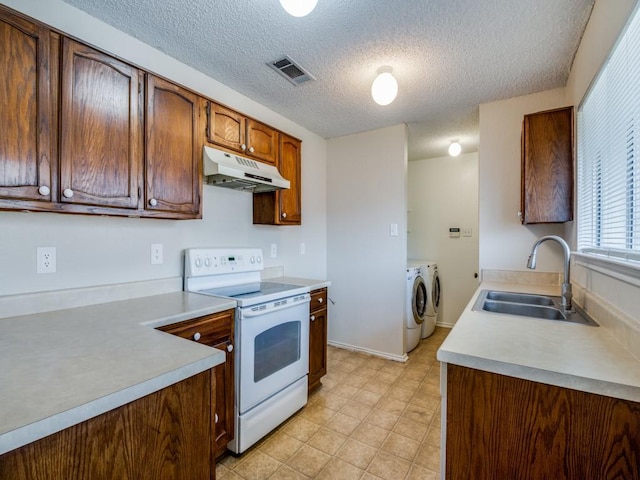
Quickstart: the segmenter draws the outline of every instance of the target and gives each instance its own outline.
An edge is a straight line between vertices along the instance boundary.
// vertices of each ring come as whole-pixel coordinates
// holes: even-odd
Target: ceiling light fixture
[[[291,15],[297,17],[303,17],[307,15],[313,11],[316,6],[318,0],[280,0],[282,7]]]
[[[449,156],[456,157],[461,153],[462,149],[460,144],[457,140],[453,140],[450,145],[448,149]]]
[[[378,69],[378,75],[372,83],[371,94],[375,102],[380,105],[385,106],[391,104],[397,96],[398,90],[398,85],[397,81],[392,74],[392,68],[387,66]]]

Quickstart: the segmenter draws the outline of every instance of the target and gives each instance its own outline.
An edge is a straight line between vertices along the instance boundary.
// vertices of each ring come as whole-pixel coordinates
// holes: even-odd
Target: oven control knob
[[[312,320],[310,321],[315,321],[315,315],[311,315],[310,319]]]
[[[194,341],[199,341],[201,337],[201,334],[199,332],[195,332],[197,333],[194,333],[193,338]]]
[[[261,258],[262,257],[258,255],[256,258],[257,263],[260,264],[262,260]]]
[[[231,344],[227,346],[227,350],[229,353],[233,351],[234,348],[233,345],[232,346]]]
[[[211,259],[208,257],[206,257],[204,261],[205,266],[210,267],[212,262],[211,263]]]
[[[250,259],[250,263],[254,264],[256,261],[255,257],[253,256],[251,256]]]
[[[199,268],[200,267],[201,267],[203,263],[201,258],[199,257],[198,256],[195,260],[195,266]]]

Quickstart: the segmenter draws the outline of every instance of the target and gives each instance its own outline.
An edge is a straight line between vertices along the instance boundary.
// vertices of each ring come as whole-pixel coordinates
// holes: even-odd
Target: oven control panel
[[[232,273],[253,272],[263,270],[263,261],[262,250],[258,248],[201,248],[197,249],[189,249],[185,251],[185,276],[190,277],[216,275]]]

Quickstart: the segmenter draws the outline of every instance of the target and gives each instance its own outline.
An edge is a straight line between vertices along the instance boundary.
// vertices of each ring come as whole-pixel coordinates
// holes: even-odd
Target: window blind
[[[631,261],[640,261],[640,16],[637,8],[608,59],[591,87],[578,111],[577,118],[577,207],[578,251],[614,257]]]

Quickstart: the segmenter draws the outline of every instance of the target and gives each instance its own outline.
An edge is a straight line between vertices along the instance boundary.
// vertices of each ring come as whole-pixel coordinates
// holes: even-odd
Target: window
[[[640,53],[640,16],[637,9],[605,64],[591,87],[578,111],[577,119],[578,157],[577,166],[578,198],[578,251],[608,256],[629,261],[640,261]]]

